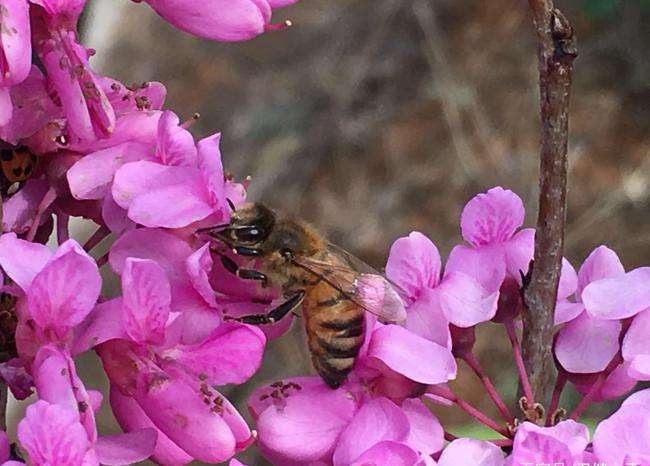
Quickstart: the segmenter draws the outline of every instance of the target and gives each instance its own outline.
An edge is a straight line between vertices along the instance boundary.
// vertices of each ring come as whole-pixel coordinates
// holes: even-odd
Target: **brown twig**
[[[554,5],[553,0],[528,0],[533,16],[534,29],[537,37],[540,87],[541,139],[540,191],[537,230],[535,241],[534,266],[531,271],[530,278],[524,290],[524,311],[523,355],[535,398],[540,401],[548,400],[552,386],[553,361],[552,356],[553,318],[561,267],[566,211],[567,155],[569,100],[573,61],[577,54],[572,27],[566,18]]]
[[[8,389],[6,385],[3,380],[0,380],[0,429],[6,431],[6,414],[8,393]],[[0,236],[3,232],[3,199],[0,193]]]

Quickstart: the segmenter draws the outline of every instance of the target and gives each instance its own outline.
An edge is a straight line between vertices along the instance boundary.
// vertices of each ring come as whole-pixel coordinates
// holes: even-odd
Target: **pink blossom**
[[[215,0],[209,3],[208,7],[202,2],[194,0],[173,1],[169,0],[146,0],[149,5],[162,17],[177,28],[194,35],[209,39],[223,41],[238,41],[251,39],[269,29],[274,29],[278,27],[270,24],[272,9],[279,8],[295,3],[295,0]]]
[[[26,0],[1,0],[0,5],[0,21],[2,25],[0,32],[0,127],[5,125],[12,119],[13,109],[11,94],[11,87],[24,81],[27,77],[31,68],[31,46],[29,12],[29,7]]]
[[[551,427],[541,427],[529,422],[525,422],[518,427],[514,440],[513,449],[511,457],[512,466],[524,466],[531,463],[536,464],[540,463],[561,464],[571,465],[582,462],[586,454],[585,450],[589,442],[589,432],[587,427],[574,421],[568,420]]]
[[[604,371],[621,349],[621,342],[623,327],[621,320],[604,318],[601,314],[592,312],[592,308],[599,309],[605,299],[616,299],[616,296],[627,296],[629,292],[623,287],[613,288],[608,292],[606,298],[598,298],[599,287],[605,286],[612,280],[629,280],[630,274],[626,274],[620,261],[614,252],[602,245],[593,251],[583,264],[578,273],[578,281],[575,297],[575,303],[569,302],[564,306],[556,307],[556,322],[565,323],[559,332],[555,344],[555,353],[557,360],[568,374],[580,392],[586,393],[597,379],[598,374]],[[642,379],[641,374],[635,374],[630,364],[637,354],[643,354],[645,343],[645,337],[638,346],[638,330],[644,326],[644,314],[639,314],[634,330],[628,330],[625,335],[625,362],[611,369],[605,374],[606,380],[594,398],[598,400],[618,397],[630,391],[636,384],[635,379]]]
[[[438,466],[457,466],[463,464],[470,464],[473,466],[503,466],[505,463],[504,454],[500,448],[489,442],[468,438],[461,438],[453,441],[444,449],[438,461]]]
[[[523,224],[525,212],[522,200],[514,192],[496,187],[471,199],[463,210],[461,218],[461,229],[463,237],[471,246],[458,245],[451,251],[445,273],[463,272],[475,278],[490,292],[498,291],[506,276],[520,282],[520,273],[525,273],[533,256],[534,240],[534,229],[518,230]]]
[[[631,396],[624,402],[620,409],[608,418],[600,422],[595,431],[593,441],[593,449],[599,460],[609,465],[621,465],[634,464],[643,465],[650,464],[650,410],[650,390],[646,389]]]
[[[242,383],[256,371],[260,364],[265,342],[264,334],[256,328],[234,323],[221,324],[201,342],[189,345],[180,343],[183,327],[182,314],[172,307],[172,288],[165,269],[150,259],[126,258],[121,269],[123,297],[98,305],[93,313],[92,320],[78,340],[100,345],[97,349],[111,382],[120,393],[111,397],[120,413],[119,420],[124,429],[153,424],[166,435],[156,449],[156,454],[161,457],[185,458],[183,453],[199,460],[210,462],[224,461],[247,446],[253,440],[248,427],[232,405],[213,386],[231,383]],[[121,406],[135,401],[141,410],[133,413],[133,420]]]
[[[242,186],[225,182],[219,147],[220,134],[202,139],[195,147],[188,132],[178,126],[178,121],[173,114],[166,113],[159,123],[159,136],[156,148],[156,161],[144,160],[125,164],[116,170],[112,187],[112,195],[117,204],[128,211],[129,218],[137,223],[150,227],[180,228],[210,217],[213,224],[222,223],[228,220],[230,211],[227,197],[238,203],[244,196]]]
[[[419,335],[446,346],[450,345],[449,323],[462,327],[469,327],[491,319],[496,311],[498,292],[488,292],[473,278],[462,272],[450,272],[441,279],[441,260],[436,246],[427,238],[419,232],[413,232],[408,237],[400,238],[392,245],[386,268],[387,277],[396,285],[407,305],[406,328]]]
[[[423,393],[426,385],[443,383],[455,377],[455,362],[448,349],[398,326],[378,324],[367,336],[368,344],[364,348],[346,382],[337,390],[332,390],[318,377],[308,377],[286,379],[256,391],[249,401],[249,408],[257,422],[260,447],[267,458],[282,464],[311,464],[319,461],[333,465],[360,464],[383,455],[393,458],[397,464],[413,464],[417,458],[428,458],[442,448],[442,430],[437,420],[420,400],[412,397]],[[305,432],[304,425],[317,426]],[[372,327],[372,319],[367,319],[366,325]]]
[[[0,265],[8,276],[13,280],[23,293],[18,303],[19,323],[17,342],[21,356],[28,358],[35,356],[34,345],[39,343],[56,342],[71,344],[71,331],[85,319],[95,305],[100,291],[101,281],[96,264],[73,239],[62,244],[53,254],[46,246],[18,239],[15,234],[9,233],[0,237]]]

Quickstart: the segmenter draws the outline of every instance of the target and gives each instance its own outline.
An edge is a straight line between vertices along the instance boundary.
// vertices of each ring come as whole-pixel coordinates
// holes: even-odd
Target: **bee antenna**
[[[196,230],[196,234],[209,232],[213,230],[219,230],[227,228],[230,224],[226,223],[227,224],[223,224],[215,225],[198,229]]]
[[[227,198],[226,199],[226,200],[229,206],[233,212],[237,210],[236,209],[235,205],[231,199]]]

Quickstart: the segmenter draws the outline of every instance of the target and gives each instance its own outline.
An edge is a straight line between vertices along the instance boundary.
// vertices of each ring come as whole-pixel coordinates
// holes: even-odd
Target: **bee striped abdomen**
[[[303,311],[309,344],[313,363],[317,371],[330,387],[337,388],[345,379],[352,368],[356,357],[363,343],[364,311],[347,297],[325,283],[312,288],[309,292],[303,305]]]

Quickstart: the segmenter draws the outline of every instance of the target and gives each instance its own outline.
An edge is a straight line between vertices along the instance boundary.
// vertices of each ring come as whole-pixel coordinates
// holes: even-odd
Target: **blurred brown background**
[[[268,34],[244,44],[208,43],[172,29],[143,4],[111,0],[90,0],[90,12],[84,19],[85,43],[97,49],[94,65],[98,71],[129,83],[159,79],[168,87],[168,106],[184,119],[199,111],[202,119],[191,129],[198,137],[222,130],[224,165],[238,177],[253,175],[250,197],[298,214],[312,222],[336,242],[380,269],[393,239],[417,229],[429,234],[445,256],[460,239],[459,218],[463,205],[473,194],[499,184],[515,190],[527,203],[527,225],[534,225],[536,213],[538,155],[537,63],[527,4],[524,0],[305,0],[276,14],[275,21],[291,18],[295,27],[283,32]],[[569,210],[566,256],[577,266],[595,246],[604,243],[617,250],[627,268],[650,264],[650,32],[650,0],[569,0],[557,2],[576,27],[581,56],[576,60],[571,113]],[[252,388],[266,381],[310,371],[298,324],[289,336],[271,343],[263,369],[253,381],[229,394],[242,407]],[[508,348],[499,330],[488,328],[480,339],[481,359],[511,402],[516,388]],[[469,400],[493,413],[470,374],[461,371],[459,379]],[[465,430],[467,418],[445,408],[436,412]],[[242,457],[251,464],[266,464],[252,452]],[[113,422],[105,408],[104,429]],[[569,392],[565,403],[576,403]]]

